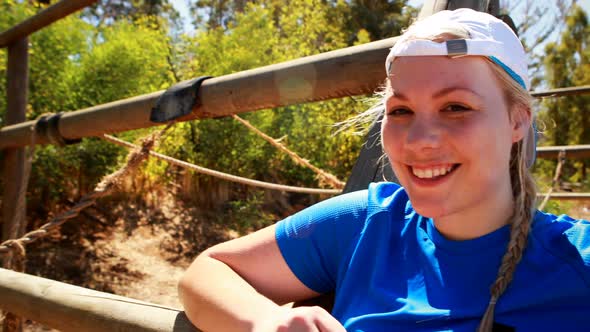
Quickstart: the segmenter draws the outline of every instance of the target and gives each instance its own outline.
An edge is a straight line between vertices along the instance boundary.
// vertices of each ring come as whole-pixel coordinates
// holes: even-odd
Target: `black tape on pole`
[[[63,137],[59,131],[59,122],[63,113],[59,112],[61,113],[40,116],[35,125],[35,135],[41,137],[45,137],[50,143],[58,146],[62,146],[79,143],[81,140],[80,138],[74,139],[68,139]]]
[[[152,108],[150,116],[150,121],[160,123],[165,123],[191,113],[194,107],[200,105],[199,94],[198,93],[203,81],[212,77],[210,76],[203,76],[197,78],[180,82],[166,90],[159,98],[156,103],[155,107]]]

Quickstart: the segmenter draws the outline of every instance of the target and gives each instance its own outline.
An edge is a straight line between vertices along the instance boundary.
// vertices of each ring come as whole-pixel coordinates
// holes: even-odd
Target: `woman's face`
[[[390,79],[393,91],[386,96],[386,111],[382,126],[382,142],[397,177],[408,193],[414,208],[422,215],[433,218],[448,216],[469,209],[486,206],[485,202],[499,195],[505,195],[510,186],[509,165],[511,146],[526,133],[526,128],[511,123],[506,102],[501,89],[489,64],[482,57],[465,57],[452,59],[443,56],[400,57],[395,60]]]

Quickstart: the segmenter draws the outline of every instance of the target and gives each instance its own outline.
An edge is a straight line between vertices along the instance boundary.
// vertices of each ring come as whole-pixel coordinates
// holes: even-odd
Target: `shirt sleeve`
[[[275,236],[280,250],[287,264],[300,281],[311,289],[319,293],[325,293],[334,290],[336,286],[338,271],[355,239],[362,230],[366,220],[368,195],[366,190],[342,195],[323,201],[297,213],[277,223]]]
[[[547,250],[570,265],[578,274],[590,289],[590,222],[582,219],[577,220],[565,215],[557,216],[543,212],[537,211],[533,226],[537,223],[543,226],[543,231],[540,233],[543,240],[543,244]]]
[[[561,216],[560,219],[566,219],[573,225],[564,232],[573,247],[568,248],[570,262],[579,272],[585,280],[586,284],[590,287],[590,222],[586,220],[574,220],[566,216]]]

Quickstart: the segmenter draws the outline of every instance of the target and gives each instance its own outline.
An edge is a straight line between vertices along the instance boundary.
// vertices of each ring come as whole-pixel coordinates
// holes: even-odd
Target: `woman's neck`
[[[490,233],[500,228],[509,223],[514,209],[514,203],[511,186],[508,180],[502,187],[496,187],[493,194],[480,201],[479,204],[475,204],[466,209],[463,209],[452,214],[434,218],[434,222],[435,226],[439,232],[448,239],[453,240],[467,240],[480,237]]]

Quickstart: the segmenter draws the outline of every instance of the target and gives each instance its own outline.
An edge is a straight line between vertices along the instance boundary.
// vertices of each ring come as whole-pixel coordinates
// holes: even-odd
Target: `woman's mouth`
[[[420,179],[427,180],[437,180],[445,177],[456,170],[461,164],[437,164],[439,165],[425,166],[408,166],[411,173],[416,177]]]

